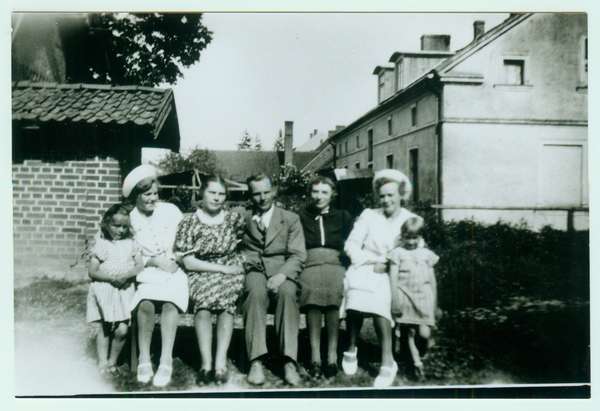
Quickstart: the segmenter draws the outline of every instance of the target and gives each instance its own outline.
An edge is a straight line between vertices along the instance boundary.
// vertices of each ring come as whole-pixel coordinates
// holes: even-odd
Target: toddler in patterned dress
[[[388,253],[387,258],[390,263],[390,282],[392,293],[392,314],[397,324],[396,328],[399,332],[399,324],[405,324],[408,329],[408,344],[410,353],[414,363],[414,372],[418,380],[422,381],[424,377],[423,366],[420,353],[415,340],[420,337],[426,347],[431,335],[431,328],[435,326],[435,317],[437,305],[437,287],[433,267],[440,258],[430,250],[423,247],[422,232],[424,228],[424,220],[419,217],[413,217],[405,221],[401,228],[401,241],[399,246]]]
[[[120,204],[111,207],[104,215],[101,222],[101,235],[89,252],[90,257],[89,268],[89,275],[92,280],[87,299],[87,321],[96,324],[97,330],[96,342],[99,361],[99,366],[101,373],[116,371],[116,363],[124,345],[129,326],[131,315],[129,307],[135,291],[133,280],[138,273],[143,269],[143,263],[141,251],[131,237],[129,214]]]

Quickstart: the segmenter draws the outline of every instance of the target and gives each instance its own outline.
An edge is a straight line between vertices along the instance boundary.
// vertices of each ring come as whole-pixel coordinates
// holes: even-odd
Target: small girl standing
[[[435,327],[435,313],[437,305],[437,287],[433,267],[438,262],[439,257],[428,249],[423,247],[422,232],[424,228],[424,222],[422,218],[413,217],[405,221],[401,228],[401,239],[400,246],[389,252],[387,257],[390,262],[390,283],[392,291],[392,315],[395,319],[396,323],[408,325],[408,342],[410,353],[414,363],[416,377],[420,380],[424,379],[423,365],[415,341],[417,335],[427,342],[431,335],[431,327]]]
[[[87,299],[87,322],[97,323],[97,335],[96,340],[99,359],[99,366],[101,373],[116,371],[116,363],[124,345],[129,326],[131,315],[129,307],[135,291],[133,280],[138,273],[143,269],[143,261],[139,248],[131,238],[131,233],[128,211],[118,204],[111,207],[104,215],[101,222],[101,235],[89,252],[90,257],[89,268],[89,275],[92,280]]]

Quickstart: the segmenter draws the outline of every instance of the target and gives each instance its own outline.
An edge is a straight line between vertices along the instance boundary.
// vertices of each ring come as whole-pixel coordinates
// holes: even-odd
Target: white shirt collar
[[[253,215],[252,219],[256,221],[260,218],[267,229],[269,226],[269,224],[273,214],[274,209],[274,205],[272,205],[270,209],[262,214],[260,215],[257,214]]]

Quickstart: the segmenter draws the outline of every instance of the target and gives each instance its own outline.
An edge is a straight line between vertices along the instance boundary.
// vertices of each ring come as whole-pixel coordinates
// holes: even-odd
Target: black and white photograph
[[[591,399],[590,175],[593,164],[588,141],[588,11],[537,11],[205,10],[197,6],[191,11],[61,11],[11,10],[11,147],[12,243],[14,352],[14,397],[21,399],[74,398],[157,398],[568,399]]]

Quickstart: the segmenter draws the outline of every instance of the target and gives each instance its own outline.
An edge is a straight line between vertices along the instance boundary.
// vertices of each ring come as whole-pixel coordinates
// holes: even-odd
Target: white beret
[[[157,179],[157,171],[153,166],[149,165],[141,165],[132,170],[127,176],[124,181],[122,189],[123,195],[127,199],[135,186],[141,181],[147,178]]]
[[[406,175],[401,172],[397,170],[391,169],[386,169],[375,172],[373,183],[376,183],[378,179],[385,178],[396,182],[404,186],[404,194],[402,197],[403,200],[409,200],[412,190],[412,185],[410,181]]]

